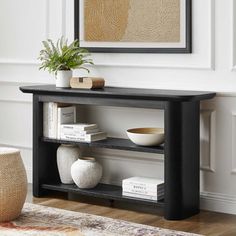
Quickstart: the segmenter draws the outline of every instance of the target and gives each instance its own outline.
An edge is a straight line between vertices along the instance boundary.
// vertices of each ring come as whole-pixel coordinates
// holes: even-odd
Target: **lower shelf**
[[[120,201],[129,202],[146,205],[156,206],[160,207],[164,207],[164,200],[158,201],[154,201],[141,199],[137,199],[135,198],[122,196],[122,188],[119,186],[104,184],[98,184],[95,188],[91,189],[80,189],[74,184],[65,184],[59,183],[57,184],[43,184],[40,186],[44,189],[57,191],[64,192],[73,193],[88,196],[101,198],[111,200],[116,200]]]

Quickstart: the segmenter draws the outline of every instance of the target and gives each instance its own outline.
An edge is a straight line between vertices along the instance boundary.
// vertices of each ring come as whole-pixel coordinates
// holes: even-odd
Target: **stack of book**
[[[97,124],[88,124],[80,123],[76,123],[74,124],[63,124],[61,125],[60,134],[60,138],[63,140],[67,140],[81,142],[90,142],[97,141],[101,140],[106,139],[107,135],[105,132],[101,132],[98,127]]]
[[[65,104],[56,103],[52,102],[45,102],[43,105],[43,133],[44,137],[55,139],[60,139],[60,130],[61,124],[68,123],[72,123],[76,122],[76,107],[74,106],[69,106]]]
[[[123,196],[124,196],[143,199],[157,201],[162,200],[164,197],[164,181],[159,179],[150,178],[144,177],[130,177],[132,178],[124,179],[122,182],[122,192]]]

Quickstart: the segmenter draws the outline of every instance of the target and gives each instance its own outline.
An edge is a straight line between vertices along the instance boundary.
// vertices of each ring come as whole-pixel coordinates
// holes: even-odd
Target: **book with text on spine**
[[[126,184],[139,186],[142,187],[147,188],[147,187],[155,189],[162,188],[164,184],[164,180],[160,179],[145,177],[132,177],[130,178],[129,178],[122,180],[122,184]]]
[[[49,138],[56,138],[55,135],[56,124],[55,121],[55,106],[53,102],[47,102],[43,103],[43,136]]]
[[[96,141],[103,140],[107,138],[107,134],[104,132],[100,132],[96,133],[83,135],[67,135],[61,134],[61,139],[70,141],[81,142],[91,142]]]
[[[60,139],[61,137],[61,125],[67,123],[75,123],[76,121],[76,107],[74,106],[69,106],[65,107],[58,107],[57,112],[57,139]]]
[[[149,186],[144,184],[140,185],[142,184],[130,183],[132,184],[126,183],[122,183],[122,188],[125,189],[129,190],[129,191],[133,190],[131,191],[149,192],[150,194],[154,193],[152,194],[157,194],[159,192],[164,191],[164,185],[160,186],[156,187],[158,186]]]
[[[125,192],[134,193],[147,195],[154,196],[158,196],[164,194],[164,188],[159,190],[158,191],[154,189],[155,190],[151,189],[137,188],[135,186],[127,185],[122,185],[122,190]]]
[[[123,191],[134,193],[147,194],[153,196],[157,196],[161,193],[164,192],[164,181],[160,179],[151,178],[145,177],[130,177],[132,178],[124,179],[122,182],[122,187]]]
[[[91,134],[100,132],[101,131],[97,128],[88,130],[77,130],[65,127],[64,125],[61,125],[60,129],[60,133],[64,135],[69,135],[76,136],[74,135],[84,136],[88,134]]]
[[[61,129],[65,130],[63,131],[72,132],[78,132],[91,130],[96,129],[98,128],[97,124],[93,124],[79,123],[76,123],[72,124],[63,124],[61,125]]]

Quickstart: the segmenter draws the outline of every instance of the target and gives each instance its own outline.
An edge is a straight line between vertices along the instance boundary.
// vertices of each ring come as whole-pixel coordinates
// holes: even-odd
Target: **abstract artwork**
[[[128,52],[173,53],[191,53],[191,0],[75,0],[75,37],[79,39],[82,47],[86,47],[93,52]]]

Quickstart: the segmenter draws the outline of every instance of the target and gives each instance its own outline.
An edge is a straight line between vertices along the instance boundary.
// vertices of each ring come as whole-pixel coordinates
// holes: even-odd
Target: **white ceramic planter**
[[[74,162],[80,157],[81,153],[81,152],[78,146],[68,145],[61,144],[57,150],[57,164],[60,178],[62,183],[67,184],[72,184],[73,182],[73,180],[71,176],[71,167]]]
[[[72,71],[70,70],[61,70],[57,72],[56,79],[56,87],[58,87],[65,88],[70,87],[70,80],[72,77]]]
[[[85,157],[77,160],[71,167],[71,175],[75,183],[79,188],[86,189],[93,188],[100,182],[102,175],[102,166],[97,162],[96,162],[95,158],[89,157]]]

